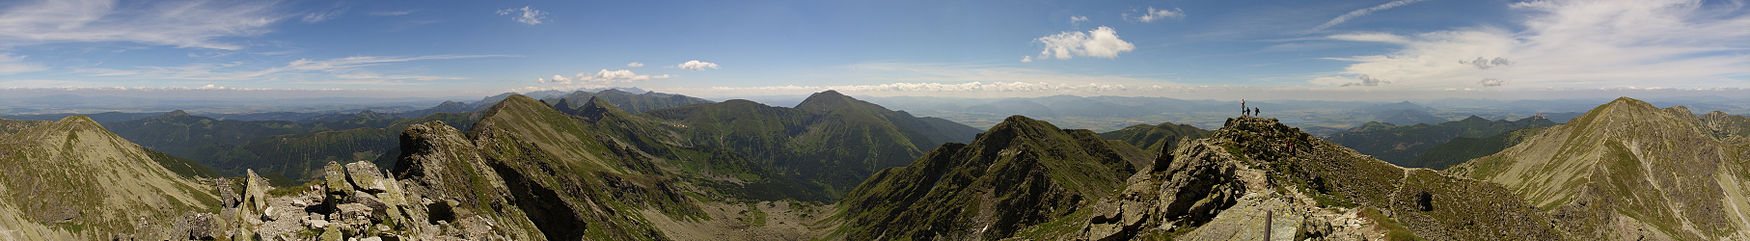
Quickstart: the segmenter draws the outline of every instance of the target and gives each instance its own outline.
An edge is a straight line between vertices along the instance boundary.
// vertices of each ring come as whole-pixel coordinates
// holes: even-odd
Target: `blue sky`
[[[1536,91],[1669,88],[1701,91],[1750,87],[1750,19],[1744,1],[1627,0],[1165,1],[208,1],[25,0],[0,2],[0,88],[62,88],[204,89],[238,91],[287,89],[369,91],[410,95],[485,95],[499,92],[624,86],[710,97],[792,95],[834,88],[855,95],[911,95],[993,97],[1069,94],[1208,98],[1247,93],[1303,98],[1520,97]]]

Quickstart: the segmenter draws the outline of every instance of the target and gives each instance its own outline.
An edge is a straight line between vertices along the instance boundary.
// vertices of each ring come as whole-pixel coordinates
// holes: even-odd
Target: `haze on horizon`
[[[476,97],[504,92],[629,87],[711,98],[801,95],[831,89],[858,96],[1016,97],[1061,95],[1170,97],[1188,99],[1238,99],[1397,100],[1447,98],[1521,99],[1688,96],[1750,97],[1750,13],[1744,1],[1622,0],[1455,1],[1451,0],[1285,1],[1238,2],[1228,1],[1033,1],[732,2],[468,1],[205,1],[28,0],[0,3],[0,92],[12,96],[67,94],[147,96],[338,97]]]

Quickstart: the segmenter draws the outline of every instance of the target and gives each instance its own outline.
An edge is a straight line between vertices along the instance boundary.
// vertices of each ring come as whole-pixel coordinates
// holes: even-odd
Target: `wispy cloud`
[[[413,10],[396,10],[394,11],[377,11],[369,13],[369,15],[374,16],[402,16],[411,14],[417,11]]]
[[[1334,18],[1310,30],[1314,32],[1321,31],[1348,21],[1354,18],[1365,16],[1377,11],[1382,11],[1426,0],[1396,0],[1385,4],[1377,5],[1372,7],[1354,10]]]
[[[13,56],[8,54],[0,53],[0,75],[4,75],[20,73],[41,71],[48,69],[40,64],[24,62],[25,56]]]
[[[230,50],[243,49],[241,45],[218,41],[228,37],[254,36],[270,32],[269,26],[285,16],[272,11],[273,2],[257,1],[151,1],[127,8],[117,8],[120,4],[110,0],[42,0],[7,4],[10,8],[0,9],[0,47],[69,42],[129,42],[153,45]]]
[[[1399,47],[1387,54],[1334,58],[1330,59],[1353,62],[1340,75],[1311,81],[1316,84],[1343,85],[1338,79],[1358,80],[1363,76],[1390,83],[1397,88],[1470,88],[1474,87],[1549,88],[1646,88],[1650,87],[1683,88],[1745,87],[1750,85],[1742,76],[1750,76],[1750,40],[1750,16],[1742,14],[1741,6],[1705,6],[1702,2],[1679,0],[1551,0],[1516,3],[1512,7],[1530,14],[1517,23],[1524,30],[1513,32],[1499,28],[1481,27],[1406,35],[1362,34],[1334,35],[1331,39],[1388,43]]]
[[[342,6],[335,7],[324,10],[308,13],[301,18],[302,22],[309,23],[314,23],[326,21],[337,17],[344,14],[349,8]]]
[[[1038,54],[1039,59],[1070,59],[1075,56],[1080,56],[1100,58],[1116,58],[1119,53],[1133,51],[1136,46],[1131,43],[1120,39],[1115,30],[1109,27],[1103,26],[1086,32],[1063,32],[1038,38],[1033,41],[1044,45],[1044,49]],[[1035,59],[1028,57],[1023,57],[1022,62],[1030,62]]]
[[[318,60],[302,59],[292,61],[283,66],[253,70],[245,68],[241,62],[221,63],[203,63],[175,66],[144,66],[131,69],[81,69],[76,71],[100,77],[125,77],[133,79],[170,79],[227,81],[246,80],[259,80],[283,74],[304,73],[326,74],[328,77],[346,79],[387,79],[410,80],[432,80],[455,79],[451,77],[416,75],[380,75],[364,72],[365,68],[379,65],[417,61],[504,57],[514,57],[506,55],[429,55],[425,56],[359,56]]]
[[[1090,20],[1085,16],[1071,16],[1069,19],[1071,24],[1074,25],[1079,25],[1079,24],[1088,22]]]
[[[643,63],[639,62],[631,62],[627,64],[627,67],[634,68],[643,67],[644,65]]]
[[[1179,9],[1157,9],[1151,6],[1147,8],[1144,12],[1133,17],[1132,18],[1131,13],[1126,13],[1122,14],[1122,17],[1127,20],[1146,23],[1161,20],[1172,18],[1180,18],[1185,16],[1184,12]]]
[[[525,7],[518,8],[502,9],[497,11],[497,14],[503,16],[510,15],[514,21],[530,25],[535,25],[542,24],[547,18],[547,12],[532,8],[532,6],[523,6]]]
[[[715,63],[702,61],[698,60],[689,60],[689,61],[676,65],[676,67],[685,70],[701,71],[709,69],[718,69],[719,65]]]
[[[603,83],[626,82],[641,81],[655,79],[666,79],[672,76],[665,74],[653,75],[638,74],[629,70],[614,70],[602,69],[595,73],[578,73],[572,76],[554,75],[549,78],[538,78],[537,83],[569,85],[576,83]]]

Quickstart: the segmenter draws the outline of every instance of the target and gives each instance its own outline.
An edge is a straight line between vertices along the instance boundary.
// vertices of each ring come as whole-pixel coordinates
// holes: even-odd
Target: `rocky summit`
[[[1403,239],[1417,237],[1438,240],[1548,240],[1564,238],[1547,223],[1547,217],[1523,203],[1498,185],[1444,175],[1430,170],[1400,168],[1312,136],[1271,119],[1244,117],[1231,119],[1209,138],[1194,141],[1155,159],[1154,165],[1131,176],[1122,192],[1093,203],[1082,212],[1055,222],[1026,229],[1021,234],[1037,239],[1127,240],[1134,239],[1242,240],[1278,239],[1313,240]]]

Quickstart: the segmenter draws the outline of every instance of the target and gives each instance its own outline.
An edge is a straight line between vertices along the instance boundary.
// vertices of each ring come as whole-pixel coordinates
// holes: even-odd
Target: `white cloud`
[[[706,62],[698,60],[690,60],[675,66],[681,69],[688,70],[701,71],[709,69],[719,69],[719,65],[715,63],[710,62]]]
[[[1038,56],[1042,59],[1070,59],[1075,56],[1081,56],[1101,58],[1116,58],[1119,53],[1133,51],[1136,47],[1131,43],[1120,39],[1115,30],[1109,27],[1103,26],[1087,32],[1063,32],[1038,38],[1033,41],[1043,44],[1045,47]],[[1024,62],[1032,60],[1024,59]]]
[[[512,15],[512,19],[518,22],[530,25],[535,25],[542,24],[547,18],[547,12],[538,9],[534,9],[530,6],[525,6],[521,8],[502,9],[497,11],[497,14],[503,16],[508,15]]]
[[[1353,62],[1341,72],[1342,76],[1367,76],[1391,82],[1393,86],[1404,88],[1465,88],[1505,83],[1479,80],[1513,79],[1512,88],[1594,88],[1647,87],[1688,88],[1747,87],[1750,81],[1732,78],[1750,75],[1750,30],[1750,16],[1743,15],[1741,7],[1704,6],[1701,2],[1681,0],[1606,0],[1602,1],[1553,0],[1517,3],[1511,7],[1529,14],[1519,23],[1524,29],[1517,32],[1485,27],[1432,32],[1394,37],[1383,35],[1337,35],[1330,39],[1397,44],[1398,49],[1387,54],[1334,58],[1330,59]],[[1346,83],[1314,79],[1315,84],[1338,85]]]
[[[1325,23],[1315,27],[1310,31],[1321,31],[1348,21],[1353,18],[1365,16],[1377,11],[1382,11],[1426,0],[1396,0],[1387,3],[1367,8],[1354,10],[1329,20]]]
[[[1069,17],[1071,25],[1076,24],[1085,23],[1089,21],[1089,19],[1085,16],[1072,16],[1070,18]]]
[[[100,77],[124,77],[132,79],[173,79],[196,80],[259,80],[294,74],[321,74],[326,77],[349,79],[369,79],[373,77],[378,79],[429,80],[449,79],[454,77],[444,77],[417,75],[385,75],[367,74],[364,70],[369,67],[388,64],[417,61],[501,57],[512,57],[504,55],[429,55],[404,57],[390,56],[359,56],[319,60],[303,59],[292,61],[283,66],[270,68],[251,70],[241,68],[242,62],[220,63],[203,63],[175,66],[142,66],[131,69],[77,69],[76,72],[81,72]]]
[[[232,37],[255,36],[269,32],[268,26],[283,18],[282,14],[271,12],[273,2],[253,1],[150,1],[127,4],[128,8],[117,8],[124,5],[112,0],[44,0],[6,4],[11,8],[0,9],[0,47],[69,42],[130,42],[154,45],[164,45],[188,48],[202,48],[232,50],[243,49],[240,45],[221,42],[217,39]]]
[[[5,75],[46,70],[47,68],[39,64],[24,62],[25,56],[15,56],[3,53],[0,53],[0,75]]]
[[[378,11],[369,13],[369,15],[374,16],[402,16],[411,14],[415,12],[415,10],[397,10],[395,11]]]
[[[631,62],[627,64],[627,67],[636,68],[645,66],[644,65],[644,64],[640,62]]]
[[[1346,33],[1327,36],[1329,39],[1349,41],[1366,42],[1374,42],[1396,44],[1407,44],[1411,42],[1408,39],[1402,36],[1387,33],[1365,32],[1359,33]]]
[[[1130,13],[1123,14],[1122,17],[1131,21],[1142,22],[1146,23],[1171,18],[1180,18],[1185,16],[1182,10],[1176,8],[1171,10],[1167,9],[1157,9],[1151,6],[1147,8],[1147,11],[1135,17],[1131,17]]]
[[[304,23],[315,23],[329,20],[344,14],[348,9],[344,7],[339,7],[305,14],[301,19]]]
[[[1034,62],[1033,61],[1031,56],[1024,56],[1021,60],[1021,62],[1026,63]]]
[[[551,84],[562,84],[567,85],[575,83],[604,83],[641,81],[655,79],[664,79],[671,78],[669,74],[651,75],[638,74],[629,70],[614,70],[602,69],[594,74],[586,73],[578,73],[572,76],[554,75],[549,78],[538,78],[536,82]]]
[[[448,76],[416,75],[385,75],[370,73],[349,73],[347,74],[338,74],[334,76],[335,78],[346,79],[357,79],[380,80],[418,80],[422,81],[443,80],[459,80],[466,79],[464,77]]]

